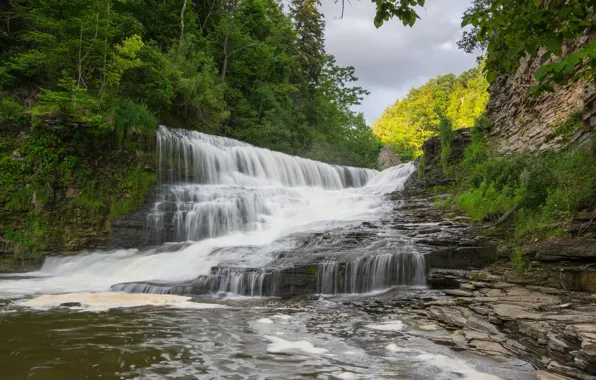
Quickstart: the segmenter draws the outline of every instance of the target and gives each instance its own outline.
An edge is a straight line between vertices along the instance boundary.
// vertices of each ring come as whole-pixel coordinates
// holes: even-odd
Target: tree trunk
[[[187,0],[184,0],[183,6],[181,12],[180,19],[181,25],[180,40],[181,42],[183,38],[184,28],[184,15],[186,8],[187,4]]]

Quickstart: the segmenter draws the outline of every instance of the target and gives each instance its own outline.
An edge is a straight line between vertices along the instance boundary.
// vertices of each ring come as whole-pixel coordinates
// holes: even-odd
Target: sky
[[[336,57],[338,66],[355,66],[359,86],[366,88],[370,93],[354,111],[363,112],[367,121],[371,123],[378,118],[386,107],[394,103],[396,99],[404,97],[411,88],[420,86],[434,76],[450,73],[458,74],[476,65],[475,55],[465,53],[457,48],[457,42],[462,34],[461,17],[465,9],[471,4],[471,0],[427,0],[424,8],[418,12],[421,19],[417,21],[413,28],[403,26],[399,19],[392,19],[378,29],[374,26],[375,4],[369,0],[352,0],[350,5],[347,0],[343,19],[339,19],[341,12],[341,0],[337,4],[332,0],[322,0],[322,10],[326,20],[326,51]]]

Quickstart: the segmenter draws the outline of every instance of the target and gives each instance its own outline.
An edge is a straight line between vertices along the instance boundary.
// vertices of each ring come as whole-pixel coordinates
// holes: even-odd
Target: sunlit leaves
[[[472,126],[474,122],[484,111],[488,100],[487,83],[480,67],[466,71],[458,77],[452,74],[437,77],[432,79],[421,87],[410,90],[407,96],[386,109],[383,114],[373,125],[373,131],[381,140],[385,144],[391,146],[402,160],[411,160],[420,153],[423,142],[428,138],[437,133],[442,114],[452,121],[454,129]]]

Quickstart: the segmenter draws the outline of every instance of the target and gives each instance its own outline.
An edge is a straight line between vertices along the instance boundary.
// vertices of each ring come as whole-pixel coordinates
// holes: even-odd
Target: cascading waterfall
[[[421,286],[426,284],[425,263],[423,255],[415,253],[393,253],[373,256],[360,257],[344,263],[330,262],[319,264],[317,274],[317,293],[324,294],[351,293],[351,294],[362,293],[385,289],[398,285],[408,285]]]
[[[16,294],[46,292],[114,290],[130,292],[186,294],[229,293],[247,296],[277,296],[279,289],[287,286],[293,268],[313,266],[316,271],[311,293],[359,293],[401,285],[424,285],[424,256],[413,250],[399,249],[403,244],[381,246],[363,246],[341,257],[343,241],[331,242],[316,239],[314,235],[334,231],[351,231],[365,221],[374,221],[391,211],[391,205],[385,201],[384,194],[402,189],[407,179],[416,169],[412,162],[380,172],[374,170],[332,165],[255,147],[232,139],[160,126],[157,132],[157,149],[159,165],[158,199],[146,217],[146,240],[153,247],[136,250],[99,251],[71,257],[49,257],[39,272],[21,280],[2,283],[2,291]],[[296,263],[303,254],[306,264]],[[283,258],[294,254],[293,261]]]
[[[233,139],[209,135],[200,132],[172,129],[161,126],[157,133],[157,145],[161,186],[161,197],[147,217],[147,239],[153,243],[161,243],[165,241],[193,241],[220,236],[236,231],[248,231],[261,229],[270,215],[280,211],[288,201],[299,203],[303,202],[300,193],[291,188],[312,187],[335,190],[351,187],[362,187],[378,173],[374,170],[332,165],[255,147]]]

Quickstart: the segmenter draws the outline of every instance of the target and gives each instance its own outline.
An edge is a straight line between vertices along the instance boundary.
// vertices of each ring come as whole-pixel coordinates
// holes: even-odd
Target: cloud
[[[453,73],[458,74],[476,65],[475,56],[459,50],[456,43],[460,38],[462,31],[460,26],[462,13],[470,4],[471,0],[428,0],[425,9],[418,13],[422,19],[417,21],[413,28],[404,27],[398,19],[391,20],[378,29],[374,27],[375,4],[367,0],[347,2],[343,19],[339,19],[341,12],[341,4],[330,0],[324,0],[322,8],[326,21],[326,48],[328,53],[335,55],[338,64],[355,66],[360,85],[372,92],[356,110],[364,113],[368,121],[372,122],[381,115],[385,107],[395,102],[396,98],[405,96],[410,88],[420,86],[429,79],[441,74]]]

